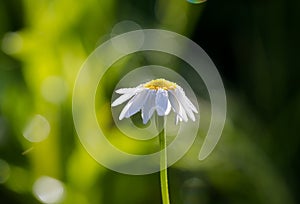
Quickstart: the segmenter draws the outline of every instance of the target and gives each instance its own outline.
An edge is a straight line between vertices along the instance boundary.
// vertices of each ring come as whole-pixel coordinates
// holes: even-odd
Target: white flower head
[[[116,90],[116,93],[123,94],[112,103],[112,107],[116,106],[128,101],[119,116],[119,120],[122,120],[124,118],[128,118],[135,114],[141,110],[141,116],[145,125],[149,120],[155,111],[156,111],[159,116],[165,116],[169,114],[172,109],[176,115],[176,125],[179,121],[183,121],[187,122],[189,117],[193,121],[195,121],[194,113],[199,113],[195,107],[185,94],[184,90],[177,84],[164,79],[156,79],[140,85],[134,88],[123,88]]]

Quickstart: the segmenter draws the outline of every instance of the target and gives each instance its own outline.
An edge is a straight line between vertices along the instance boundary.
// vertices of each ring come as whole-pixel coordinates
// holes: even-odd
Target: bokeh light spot
[[[137,50],[141,48],[144,42],[144,33],[140,25],[139,25],[133,21],[126,20],[118,23],[114,26],[111,32],[112,42],[113,47],[118,51],[122,53],[126,53],[130,50],[135,49]],[[121,37],[113,38],[114,37],[123,33],[129,32],[132,31],[136,31],[134,30],[139,30],[139,31],[134,33],[135,37],[134,40],[130,39],[125,39]]]
[[[13,54],[17,53],[22,49],[23,43],[22,37],[17,33],[15,32],[10,32],[5,34],[2,40],[2,50],[7,54]]]
[[[115,25],[114,26],[111,32],[111,38],[112,38],[120,34],[125,33],[131,31],[137,30],[141,30],[142,29],[140,25],[133,21],[127,20],[125,20],[120,22]]]
[[[199,203],[209,203],[209,199],[207,189],[205,183],[201,179],[194,177],[193,178],[187,179],[184,183],[181,190],[181,197],[184,204]]]
[[[23,132],[23,136],[28,140],[31,142],[40,142],[47,138],[49,134],[50,130],[50,125],[46,118],[41,115],[37,114],[32,118],[25,128]]]
[[[43,176],[36,180],[36,181],[33,186],[33,192],[37,199],[39,200],[43,203],[56,203],[62,200],[64,195],[64,188],[63,183],[58,180],[47,176]]]

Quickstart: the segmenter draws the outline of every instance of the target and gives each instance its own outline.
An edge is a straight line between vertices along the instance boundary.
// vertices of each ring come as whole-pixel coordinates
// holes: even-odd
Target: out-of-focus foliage
[[[213,154],[205,161],[197,161],[197,155],[202,143],[208,121],[204,120],[196,142],[186,156],[169,169],[169,176],[171,200],[173,204],[224,203],[241,203],[292,204],[300,201],[298,176],[299,166],[298,157],[300,140],[298,136],[298,127],[300,111],[299,66],[297,59],[299,43],[299,1],[276,0],[272,1],[208,1],[203,4],[191,4],[184,0],[130,0],[126,1],[102,0],[73,1],[69,0],[1,0],[0,5],[0,39],[1,43],[0,60],[0,203],[33,203],[57,201],[63,203],[160,203],[159,175],[155,174],[142,176],[131,176],[119,174],[106,169],[93,160],[80,143],[75,132],[71,111],[72,92],[77,72],[88,55],[100,44],[110,38],[114,26],[121,21],[128,20],[134,21],[143,28],[160,28],[170,30],[188,36],[206,50],[216,64],[224,80],[228,99],[228,116],[223,136]],[[122,69],[128,63],[135,67],[147,64],[147,56],[136,55],[117,63],[100,84],[98,93],[101,97],[96,106],[99,123],[118,145],[125,146],[126,150],[139,152],[139,148],[152,148],[146,145],[138,147],[133,145],[128,141],[118,140],[120,134],[111,119],[110,100],[115,85],[128,70]],[[182,74],[194,89],[200,100],[205,88],[200,86],[192,71],[176,62],[172,64],[178,72]],[[56,192],[54,196],[43,197],[43,190],[48,188]],[[164,64],[165,57],[155,52],[157,63]],[[203,103],[201,109],[204,116],[209,114],[209,106]]]

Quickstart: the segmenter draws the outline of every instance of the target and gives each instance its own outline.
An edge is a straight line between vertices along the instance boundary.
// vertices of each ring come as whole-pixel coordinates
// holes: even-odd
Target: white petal
[[[141,92],[137,94],[136,95],[133,100],[131,105],[125,115],[126,118],[128,118],[136,113],[142,108],[144,104],[147,99],[149,90],[146,89]]]
[[[179,89],[179,91],[182,95],[185,100],[192,110],[193,111],[196,113],[198,113],[198,112],[196,108],[189,99],[186,95],[183,89],[179,86],[178,91]]]
[[[181,120],[179,121],[183,121],[182,120],[186,122],[188,121],[188,119],[185,111],[183,107],[178,100],[176,95],[174,91],[172,90],[170,90],[169,93],[169,99],[173,108],[174,108],[174,112],[179,116]]]
[[[167,111],[166,109],[165,115],[168,115],[170,113],[171,109],[171,105],[169,100],[168,99]]]
[[[188,121],[188,119],[187,114],[182,105],[180,105],[179,116],[181,116],[183,117],[180,117],[180,121],[182,121],[182,120],[186,122]]]
[[[126,94],[134,91],[138,88],[134,87],[136,88],[122,88],[115,91],[116,93],[121,94]]]
[[[133,88],[122,88],[115,91],[116,93],[121,94],[127,94],[133,92],[139,92],[143,90],[144,88],[143,89],[143,84],[142,84],[138,86]]]
[[[175,123],[177,126],[178,122],[182,122],[182,117],[181,119],[179,115],[176,115],[175,119]]]
[[[162,89],[158,89],[157,94],[156,92],[156,97],[155,101],[157,114],[160,116],[166,115],[166,114],[168,107],[168,95],[167,91]]]
[[[132,103],[134,99],[133,97],[125,106],[122,110],[119,116],[119,120],[122,120],[125,116],[125,115],[132,104]]]
[[[176,115],[175,120],[175,124],[177,125],[179,121],[179,115]]]
[[[128,100],[137,93],[134,91],[133,91],[130,93],[122,95],[115,100],[111,105],[113,107],[121,104]]]
[[[113,107],[121,104],[128,100],[133,96],[138,93],[146,89],[140,86],[142,85],[137,86],[139,87],[131,88],[125,88],[119,89],[115,91],[116,93],[123,94],[123,95],[118,98],[113,102],[111,106]]]
[[[173,94],[169,91],[168,98],[169,96],[169,100],[174,111],[174,112],[178,114],[179,112],[180,105],[179,104],[177,100]]]
[[[175,89],[175,91],[174,92],[177,99],[181,106],[189,117],[190,117],[192,121],[195,121],[195,117],[191,108],[185,99],[183,95],[179,90],[180,89]]]
[[[152,90],[149,90],[148,93],[148,97],[143,107],[142,108],[142,115],[143,123],[146,124],[153,114],[155,110],[155,105],[156,91]]]
[[[134,97],[130,99],[130,100],[125,106],[122,110],[119,116],[119,120],[122,120],[126,115],[128,111],[132,105],[134,101],[136,96],[139,94],[140,90],[139,90]],[[145,91],[147,90],[145,89],[144,89]]]

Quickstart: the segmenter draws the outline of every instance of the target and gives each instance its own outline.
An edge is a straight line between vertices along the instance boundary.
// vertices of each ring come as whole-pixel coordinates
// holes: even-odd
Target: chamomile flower
[[[198,113],[197,109],[187,97],[183,89],[177,84],[164,79],[156,79],[140,85],[134,88],[123,88],[116,90],[116,93],[121,94],[112,104],[112,107],[117,106],[127,101],[128,101],[122,110],[119,116],[119,120],[130,117],[140,111],[144,124],[146,124],[152,116],[155,110],[159,116],[165,116],[169,114],[171,110],[175,112],[176,116],[176,125],[179,121],[183,121],[187,122],[189,117],[193,121],[195,121],[195,117],[194,113]]]

